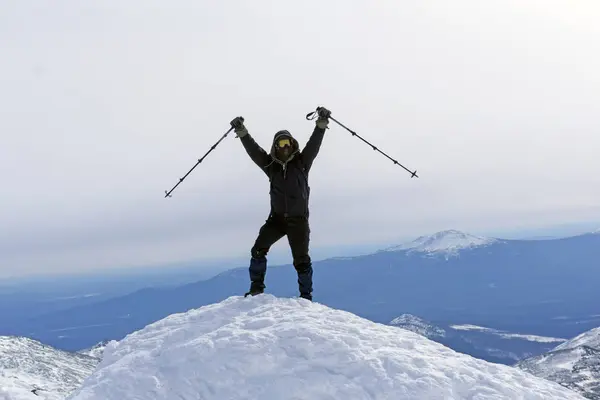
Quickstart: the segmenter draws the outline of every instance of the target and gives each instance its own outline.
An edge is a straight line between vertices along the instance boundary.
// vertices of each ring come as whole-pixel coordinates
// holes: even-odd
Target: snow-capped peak
[[[389,248],[387,251],[396,251],[407,250],[411,252],[438,253],[444,253],[450,255],[456,255],[460,250],[488,245],[496,242],[497,239],[472,235],[455,230],[447,230],[426,236],[421,236],[410,242]]]
[[[373,322],[350,313],[301,299],[278,298],[266,294],[248,298],[235,296],[218,303],[170,316],[129,335],[120,342],[110,342],[105,350],[103,361],[70,400],[175,399],[185,400],[238,399],[409,399],[474,398],[481,399],[581,399],[579,395],[555,383],[538,378],[510,366],[490,363],[452,350],[412,332]]]

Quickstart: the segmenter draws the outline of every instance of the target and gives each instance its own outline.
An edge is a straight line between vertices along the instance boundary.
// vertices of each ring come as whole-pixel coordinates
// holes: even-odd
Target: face
[[[276,150],[276,155],[279,160],[284,161],[288,160],[293,151],[292,142],[291,138],[286,136],[282,136],[277,140],[275,144]]]

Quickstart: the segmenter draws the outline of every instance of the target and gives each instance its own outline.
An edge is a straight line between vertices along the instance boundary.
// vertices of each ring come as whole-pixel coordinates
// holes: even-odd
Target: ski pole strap
[[[317,111],[313,111],[311,112],[306,115],[306,119],[309,120],[313,120],[317,115]]]

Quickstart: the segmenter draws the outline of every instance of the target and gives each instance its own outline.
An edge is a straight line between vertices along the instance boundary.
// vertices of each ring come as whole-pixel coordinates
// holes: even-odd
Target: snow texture
[[[446,333],[444,329],[440,328],[429,323],[420,318],[410,314],[402,314],[402,315],[393,319],[390,323],[390,325],[398,327],[403,328],[431,339],[445,337]]]
[[[442,254],[448,256],[454,256],[458,255],[460,250],[462,250],[489,245],[497,242],[497,239],[477,236],[465,233],[455,230],[448,230],[439,232],[433,235],[419,237],[413,241],[386,249],[386,251],[403,251],[424,253],[431,254]]]
[[[74,400],[142,400],[165,399],[193,400],[229,399],[354,399],[474,399],[544,399],[582,399],[577,393],[509,366],[489,363],[457,352],[409,331],[363,319],[353,314],[301,299],[278,298],[268,294],[247,298],[235,296],[218,303],[170,316],[128,336],[119,342],[110,342],[95,373],[85,381],[83,387],[67,399]]]
[[[97,359],[83,355],[59,350],[27,338],[17,337],[0,336],[0,400],[57,400],[62,399],[81,385],[84,379],[91,374],[98,363]]]
[[[583,333],[564,343],[547,353],[521,361],[516,366],[539,377],[550,380],[577,391],[589,399],[600,399],[600,326]]]
[[[583,345],[578,347],[552,351],[541,355],[529,358],[516,364],[517,367],[534,375],[543,378],[553,381],[580,393],[588,399],[600,399],[600,350]]]
[[[586,346],[594,348],[600,351],[600,327],[598,327],[585,332],[566,342],[556,347],[554,350],[562,350],[574,348],[580,346]]]
[[[82,354],[99,359],[101,359],[103,355],[104,350],[108,342],[109,341],[102,341],[90,348],[78,351],[78,353]]]

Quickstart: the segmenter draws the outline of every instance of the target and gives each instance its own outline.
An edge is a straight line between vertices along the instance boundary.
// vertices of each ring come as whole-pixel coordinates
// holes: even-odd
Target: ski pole
[[[168,197],[172,197],[171,194],[175,189],[202,161],[207,157],[209,153],[213,151],[218,145],[234,128],[233,125],[207,152],[203,157],[199,159],[195,165],[181,178],[180,178],[178,183],[169,191],[165,191],[165,198]]]
[[[411,171],[405,167],[396,160],[392,158],[372,144],[370,143],[355,132],[344,125],[333,117],[329,116],[329,118],[348,131],[354,136],[355,136],[367,144],[372,147],[372,149],[377,151],[389,159],[394,162],[394,164],[398,165],[411,174],[411,178],[417,177],[418,179],[417,171]],[[316,111],[307,114],[306,117],[307,120],[312,120],[317,116],[319,111],[322,107],[317,107]]]

